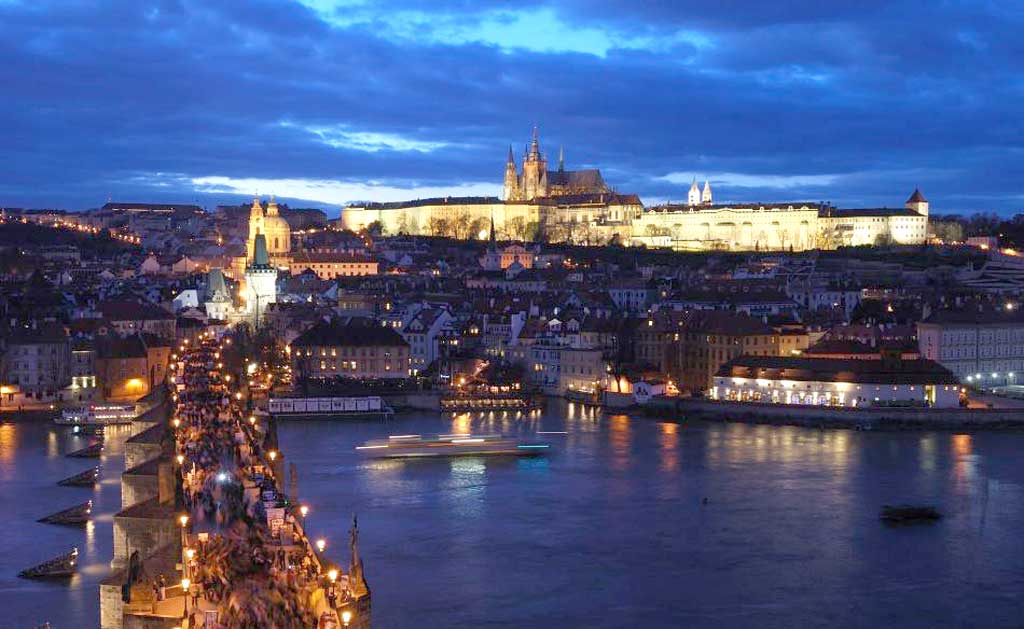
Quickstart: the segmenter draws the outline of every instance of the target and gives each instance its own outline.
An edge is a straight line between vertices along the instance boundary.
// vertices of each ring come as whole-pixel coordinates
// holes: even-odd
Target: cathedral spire
[[[530,145],[529,156],[531,160],[535,161],[539,159],[540,152],[539,147],[539,128],[535,125],[533,129],[533,133],[532,140]]]
[[[507,160],[507,165],[515,165],[513,150],[511,143],[509,146]]]
[[[695,177],[694,177],[690,188],[688,194],[687,204],[692,207],[701,204],[701,193]]]

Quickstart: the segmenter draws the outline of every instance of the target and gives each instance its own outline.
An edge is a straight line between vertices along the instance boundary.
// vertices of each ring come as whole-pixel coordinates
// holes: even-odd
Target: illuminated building
[[[799,405],[861,407],[882,406],[912,406],[946,408],[959,407],[961,387],[953,373],[935,361],[890,359],[872,360],[852,360],[762,356],[741,356],[722,366],[715,375],[710,397],[717,400]]]

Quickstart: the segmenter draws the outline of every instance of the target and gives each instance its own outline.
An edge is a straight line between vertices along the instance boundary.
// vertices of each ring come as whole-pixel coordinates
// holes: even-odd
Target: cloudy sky
[[[510,142],[520,154],[535,124],[551,162],[564,144],[568,167],[599,167],[616,190],[639,193],[646,203],[684,198],[691,178],[710,179],[718,201],[828,200],[845,207],[899,205],[919,185],[937,212],[993,210],[1008,214],[1024,209],[1024,7],[1018,0],[960,1],[793,0],[786,2],[673,0],[457,1],[362,0],[0,0],[0,85],[0,206],[87,208],[114,200],[215,203],[242,200],[257,192],[331,209],[353,200],[394,200],[441,195],[498,194]]]

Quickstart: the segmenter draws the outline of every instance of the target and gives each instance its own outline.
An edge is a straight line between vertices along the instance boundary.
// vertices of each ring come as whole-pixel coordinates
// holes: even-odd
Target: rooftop
[[[839,382],[894,385],[901,384],[960,384],[952,372],[936,362],[924,359],[910,360],[873,360],[813,358],[778,356],[742,356],[727,363],[720,368],[715,376],[722,377],[804,381]]]
[[[293,347],[322,346],[404,346],[408,345],[401,335],[389,327],[385,327],[369,321],[344,324],[332,321],[318,323],[295,339],[292,344]]]

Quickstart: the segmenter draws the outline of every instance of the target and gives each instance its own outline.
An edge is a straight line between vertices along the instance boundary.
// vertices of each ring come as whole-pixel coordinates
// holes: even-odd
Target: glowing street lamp
[[[183,618],[187,617],[188,598],[188,593],[191,583],[190,579],[184,577],[181,582],[181,586],[184,593],[184,607]]]
[[[306,505],[301,505],[299,510],[302,517],[305,518],[307,515],[309,511],[309,507]]]
[[[323,553],[326,546],[326,542],[323,538],[321,538],[315,541],[318,552]]]
[[[179,516],[179,522],[183,530],[186,526],[189,520],[189,516],[185,514],[183,514]]]
[[[271,450],[267,453],[270,459],[273,463],[276,459],[278,454],[276,450]]]
[[[177,463],[178,461],[179,466],[183,465],[184,459],[184,455],[180,454],[176,457]]]
[[[352,612],[348,610],[342,611],[341,617],[344,627],[348,627],[352,619]]]
[[[339,574],[337,569],[332,569],[328,571],[328,577],[332,584],[332,585],[336,582],[338,575]]]

